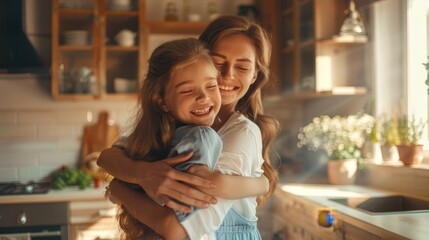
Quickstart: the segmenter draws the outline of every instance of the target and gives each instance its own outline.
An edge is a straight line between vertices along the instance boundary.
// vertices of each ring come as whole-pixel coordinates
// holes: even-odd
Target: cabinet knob
[[[24,225],[25,223],[26,225],[27,220],[26,213],[24,212],[20,214],[17,219],[18,224]]]
[[[328,209],[321,209],[323,210],[319,210],[318,217],[318,224],[323,227],[329,228],[333,226],[335,221],[335,218],[332,210]]]

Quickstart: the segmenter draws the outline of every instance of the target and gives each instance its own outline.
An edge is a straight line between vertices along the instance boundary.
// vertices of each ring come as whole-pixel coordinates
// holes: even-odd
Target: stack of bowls
[[[63,33],[64,39],[64,43],[68,45],[89,45],[90,41],[90,36],[88,32],[89,31],[80,30],[77,30],[73,31],[66,31]]]
[[[111,10],[131,10],[132,8],[131,4],[131,0],[109,0],[108,4],[108,8]]]

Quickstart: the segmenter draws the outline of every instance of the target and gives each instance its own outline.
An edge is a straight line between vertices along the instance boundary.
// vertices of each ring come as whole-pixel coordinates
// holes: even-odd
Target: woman
[[[232,119],[242,119],[240,115],[244,116],[249,119],[259,127],[262,138],[261,145],[261,155],[264,161],[263,166],[264,173],[270,181],[270,190],[265,196],[269,196],[273,191],[277,181],[277,177],[269,162],[269,147],[275,137],[278,127],[277,122],[271,118],[263,114],[261,99],[261,87],[265,85],[268,80],[268,68],[270,53],[270,46],[266,34],[259,25],[249,22],[243,18],[235,16],[223,16],[212,22],[200,36],[200,40],[210,49],[216,65],[222,76],[219,83],[222,99],[222,105],[218,116],[219,120],[212,126],[221,136],[225,146],[234,146],[243,147],[243,151],[247,151],[246,147],[234,141],[229,141],[229,137],[234,140],[233,134],[227,131],[222,138],[222,127]],[[188,156],[151,163],[130,161],[121,150],[113,148],[103,152],[98,161],[99,165],[112,175],[124,181],[136,183],[142,186],[147,193],[175,210],[188,211],[187,207],[179,204],[171,199],[202,208],[207,207],[206,203],[215,201],[213,197],[196,188],[201,187],[210,187],[210,183],[199,178],[174,171],[170,166],[186,160]],[[145,198],[135,192],[127,192],[127,194],[115,195],[121,187],[121,183],[116,181],[112,183],[112,194],[116,197],[126,206],[131,206],[132,198]],[[252,176],[248,173],[244,173],[238,164],[232,166],[226,161],[222,161],[222,155],[219,161],[220,168],[235,173]],[[178,225],[162,207],[161,214],[152,209],[158,218],[166,217],[166,231],[171,232],[173,227]],[[246,211],[247,207],[255,203],[251,200],[245,199],[235,208],[241,208],[242,213],[255,217],[256,211]],[[138,211],[139,206],[145,207],[144,203],[136,207],[130,207],[134,211]],[[143,222],[152,219],[145,219],[149,214],[138,219]],[[187,187],[186,183],[198,187],[194,188]],[[138,200],[151,205],[147,200]],[[154,231],[163,231],[162,226]],[[186,231],[189,233],[191,227],[187,226]],[[228,153],[223,158],[228,159]],[[130,175],[130,170],[135,173]],[[154,224],[152,227],[157,228]]]

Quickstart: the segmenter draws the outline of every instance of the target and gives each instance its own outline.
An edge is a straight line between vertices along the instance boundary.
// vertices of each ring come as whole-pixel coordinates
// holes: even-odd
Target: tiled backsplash
[[[110,120],[121,127],[128,126],[129,120],[134,114],[136,100],[120,101],[109,101],[105,100],[99,101],[74,102],[68,101],[54,101],[49,94],[49,80],[26,79],[0,79],[0,182],[11,181],[20,181],[39,180],[47,176],[53,171],[63,165],[74,166],[79,165],[83,130],[85,125],[97,123],[99,111],[108,111]]]
[[[98,113],[94,111],[82,110],[74,110],[70,111],[64,110],[0,110],[0,181],[18,181],[38,180],[46,176],[61,165],[73,166],[79,163],[82,133],[85,125],[90,124],[94,124],[97,120]],[[131,112],[126,110],[121,111],[117,110],[110,111],[110,119],[120,126],[124,126]],[[94,116],[94,119],[88,121],[88,114]]]

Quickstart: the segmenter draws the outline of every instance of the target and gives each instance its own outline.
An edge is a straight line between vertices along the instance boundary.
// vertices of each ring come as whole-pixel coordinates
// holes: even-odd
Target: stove
[[[2,182],[4,183],[0,183],[0,196],[3,195],[14,195],[35,194],[43,194],[48,192],[51,186],[50,182],[29,182],[25,183],[19,182]]]

